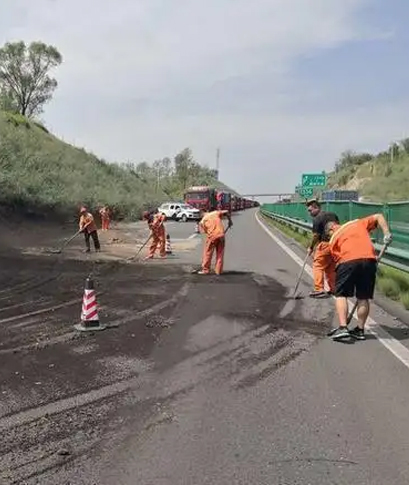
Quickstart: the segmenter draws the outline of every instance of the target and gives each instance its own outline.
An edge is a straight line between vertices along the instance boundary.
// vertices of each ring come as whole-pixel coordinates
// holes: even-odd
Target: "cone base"
[[[99,331],[104,330],[108,327],[105,325],[101,325],[100,322],[85,322],[86,324],[83,322],[80,323],[76,324],[75,323],[74,328],[79,331],[84,332]]]

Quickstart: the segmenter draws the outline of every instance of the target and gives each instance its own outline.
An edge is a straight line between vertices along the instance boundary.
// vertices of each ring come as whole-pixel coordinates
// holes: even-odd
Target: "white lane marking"
[[[388,332],[378,324],[375,320],[368,316],[368,318],[366,326],[367,330],[377,338],[381,344],[385,346],[391,353],[407,367],[409,368],[409,350],[397,340]],[[293,251],[285,245],[285,243],[275,236],[272,232],[263,222],[256,212],[255,217],[260,226],[281,249],[299,265],[303,266],[303,260]],[[313,278],[312,268],[307,264],[304,271],[312,278]],[[349,302],[349,308],[352,309],[353,303],[350,299]],[[353,316],[356,317],[356,312]]]
[[[197,237],[199,235],[196,233],[194,233],[188,237],[188,239],[192,239]]]

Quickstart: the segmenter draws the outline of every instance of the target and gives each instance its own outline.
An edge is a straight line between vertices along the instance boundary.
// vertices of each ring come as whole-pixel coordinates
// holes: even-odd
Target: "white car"
[[[181,204],[180,207],[180,211],[178,211],[176,216],[176,220],[184,222],[186,222],[189,220],[195,220],[197,221],[201,219],[201,211],[187,204]]]
[[[201,214],[199,210],[192,207],[186,204],[178,202],[169,202],[161,205],[158,209],[159,212],[165,215],[167,219],[172,219],[185,222],[189,220],[198,220],[201,218]]]

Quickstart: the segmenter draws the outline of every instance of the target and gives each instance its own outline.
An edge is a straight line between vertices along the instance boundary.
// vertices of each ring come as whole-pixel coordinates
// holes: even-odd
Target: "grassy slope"
[[[131,169],[106,162],[87,152],[63,142],[48,132],[39,125],[28,121],[23,117],[0,112],[0,204],[22,209],[51,210],[65,214],[72,214],[80,204],[86,204],[92,207],[102,204],[107,204],[116,209],[118,214],[130,218],[140,217],[141,210],[147,207],[153,207],[172,196],[182,196],[182,191],[176,186],[173,194],[165,193],[150,182],[142,179]],[[214,180],[212,185],[227,188]]]
[[[400,153],[391,164],[389,154],[383,154],[379,155],[372,160],[361,165],[356,165],[344,168],[337,172],[330,173],[329,182],[329,186],[335,188],[359,190],[360,194],[366,197],[370,200],[382,202],[385,201],[400,201],[409,199],[409,155],[405,153]]]
[[[409,310],[409,275],[401,271],[382,265],[379,266],[377,280],[377,289],[387,297],[402,304],[405,308]],[[278,229],[289,237],[296,240],[301,245],[307,249],[311,239],[305,234],[294,231],[293,229],[286,225],[273,220],[267,217],[263,216],[263,220],[269,225]]]

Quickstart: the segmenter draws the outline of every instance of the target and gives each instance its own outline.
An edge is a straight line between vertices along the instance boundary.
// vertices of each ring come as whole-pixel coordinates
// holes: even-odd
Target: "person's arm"
[[[381,213],[380,213],[375,215],[376,221],[376,226],[381,228],[380,229],[382,230],[384,237],[384,243],[385,245],[389,245],[392,241],[392,235],[389,228],[388,224],[383,214]]]
[[[317,233],[313,233],[313,237],[310,244],[308,248],[308,254],[310,255],[312,254],[315,247],[319,241],[319,236]]]

